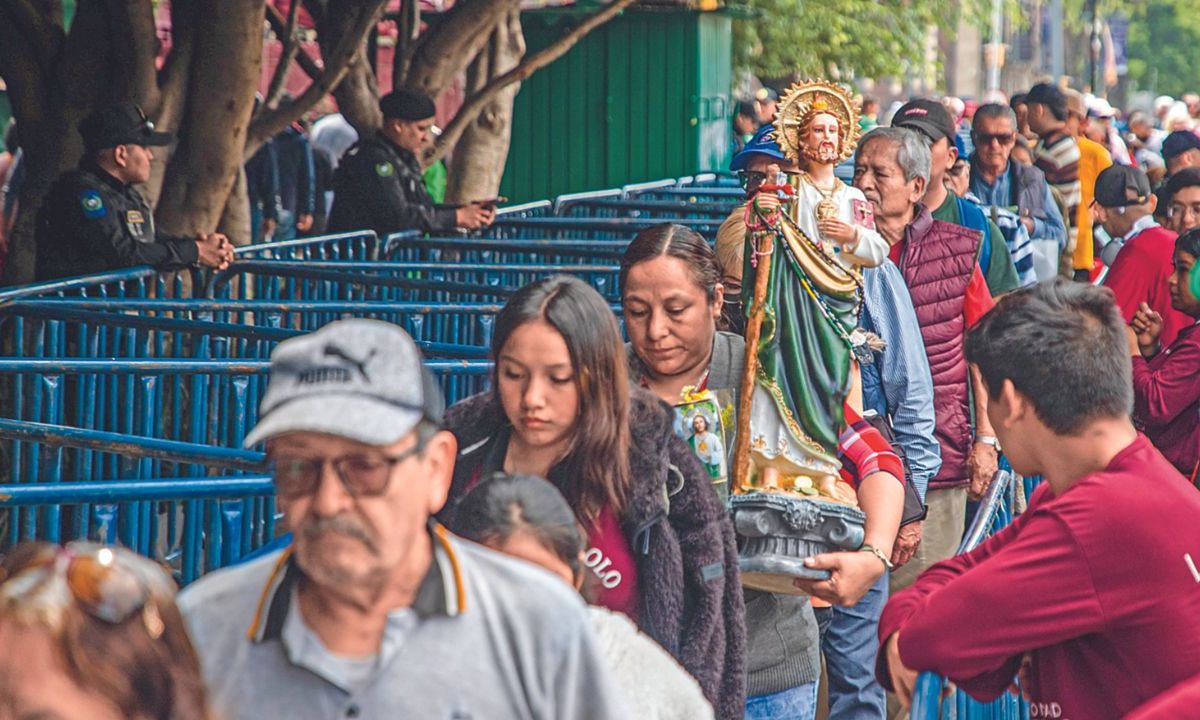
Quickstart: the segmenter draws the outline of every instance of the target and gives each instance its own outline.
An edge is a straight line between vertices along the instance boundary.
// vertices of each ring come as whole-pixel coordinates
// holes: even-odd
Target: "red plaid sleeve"
[[[838,457],[842,464],[841,479],[857,488],[859,480],[876,472],[885,472],[896,478],[899,482],[903,482],[904,470],[901,461],[881,433],[863,419],[859,413],[849,406],[844,406],[844,412],[847,426],[839,436]]]

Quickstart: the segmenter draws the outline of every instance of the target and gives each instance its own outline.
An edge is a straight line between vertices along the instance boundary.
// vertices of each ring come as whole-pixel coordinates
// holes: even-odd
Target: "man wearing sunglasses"
[[[970,190],[984,206],[1009,210],[1015,212],[1034,246],[1034,271],[1039,281],[1057,275],[1059,253],[1068,240],[1066,226],[1043,172],[1035,167],[1010,161],[1017,134],[1017,117],[1007,105],[987,104],[977,110],[972,122],[972,138],[975,149],[971,159]]]
[[[122,102],[102,109],[86,117],[79,126],[85,149],[79,167],[56,180],[46,197],[38,216],[36,236],[37,248],[36,277],[41,280],[88,274],[147,264],[161,270],[177,270],[192,266],[224,269],[233,259],[233,246],[224,234],[216,232],[189,237],[170,235],[156,229],[151,208],[135,187],[150,180],[153,147],[168,145],[174,139],[170,133],[158,132],[139,106]]]
[[[431,518],[446,500],[458,444],[441,426],[444,402],[413,341],[402,329],[381,321],[358,319],[332,323],[314,333],[282,342],[272,354],[270,379],[258,424],[245,440],[248,447],[265,441],[279,506],[294,539],[289,548],[203,578],[181,596],[180,604],[196,643],[215,716],[229,719],[329,717],[364,718],[630,718],[605,670],[579,596],[540,570],[453,537]]]

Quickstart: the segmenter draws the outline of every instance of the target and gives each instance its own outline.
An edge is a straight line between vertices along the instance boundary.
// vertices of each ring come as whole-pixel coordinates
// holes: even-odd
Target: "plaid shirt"
[[[858,412],[846,404],[844,410],[847,426],[840,435],[838,446],[838,458],[842,462],[841,479],[856,488],[860,480],[874,473],[881,472],[889,473],[900,482],[904,483],[904,468],[898,456],[879,431],[864,420]]]

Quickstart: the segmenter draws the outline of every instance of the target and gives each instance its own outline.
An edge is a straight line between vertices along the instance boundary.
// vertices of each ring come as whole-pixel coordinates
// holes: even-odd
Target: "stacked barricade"
[[[160,275],[145,267],[0,291],[0,324],[4,329],[5,357],[0,357],[0,393],[5,409],[0,425],[8,456],[0,494],[0,544],[35,538],[62,541],[85,537],[122,544],[170,563],[184,583],[270,543],[277,535],[275,507],[261,452],[241,449],[265,388],[269,354],[279,342],[345,317],[375,317],[404,327],[421,346],[450,403],[485,389],[490,369],[487,357],[496,313],[508,297],[526,283],[558,272],[580,276],[616,305],[618,260],[635,232],[665,219],[690,224],[712,237],[720,223],[680,211],[657,218],[621,216],[606,218],[553,216],[555,203],[541,202],[503,209],[495,227],[476,236],[422,237],[412,231],[378,239],[372,232],[353,233],[239,248],[231,268],[204,278],[197,274]],[[685,178],[617,190],[619,197],[685,184],[700,187],[716,179]]]

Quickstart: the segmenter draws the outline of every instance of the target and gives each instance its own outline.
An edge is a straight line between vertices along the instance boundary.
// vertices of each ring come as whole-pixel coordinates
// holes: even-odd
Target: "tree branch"
[[[264,142],[284,129],[332,91],[345,76],[355,56],[386,5],[387,0],[370,0],[361,4],[359,13],[344,35],[339,40],[330,56],[326,58],[325,69],[318,80],[314,81],[299,98],[288,104],[272,110],[266,110],[253,119],[249,128],[244,157],[250,158]]]
[[[520,0],[465,0],[455,4],[438,24],[425,31],[415,51],[409,69],[402,81],[394,80],[395,87],[406,86],[423,92],[435,99],[476,56],[487,42],[493,29],[510,11],[519,7]]]
[[[117,70],[109,95],[115,100],[131,100],[139,104],[152,116],[156,113],[161,102],[155,62],[159,48],[152,5],[141,0],[108,0],[110,27],[114,35],[110,42]]]
[[[418,45],[418,37],[420,33],[420,6],[418,0],[402,0],[400,8],[400,21],[398,25],[397,45],[394,52],[393,63],[393,85],[397,84],[398,80],[406,77],[412,62],[413,55]]]
[[[426,167],[440,159],[455,145],[465,129],[472,123],[487,104],[507,86],[525,80],[535,72],[563,55],[588,33],[612,19],[635,0],[613,0],[608,5],[590,16],[570,31],[545,48],[526,58],[514,68],[493,79],[479,91],[467,99],[436,141],[424,160]]]
[[[305,52],[303,48],[299,48],[295,56],[296,62],[307,75],[314,81],[320,78],[323,70],[320,64]],[[277,9],[269,3],[266,6],[266,17],[271,26],[272,30],[277,36],[282,37],[286,30],[288,22]]]
[[[284,89],[287,74],[293,60],[296,56],[299,46],[296,35],[296,24],[300,5],[299,0],[290,0],[287,21],[283,36],[276,32],[276,36],[282,43],[282,50],[267,91],[263,107],[273,110],[277,108]]]

